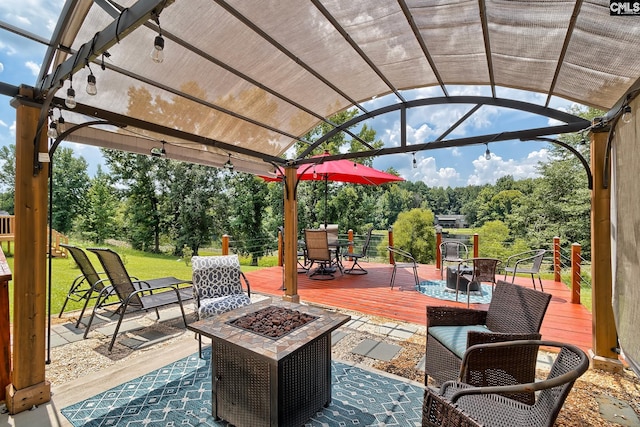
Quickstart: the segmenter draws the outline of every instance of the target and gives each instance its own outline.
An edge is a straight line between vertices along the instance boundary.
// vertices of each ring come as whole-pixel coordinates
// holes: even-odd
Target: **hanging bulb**
[[[233,171],[234,167],[233,163],[231,161],[231,156],[229,153],[229,158],[225,164],[224,163],[224,168],[230,171]]]
[[[58,134],[62,134],[65,130],[65,120],[63,116],[61,115],[60,114],[57,124],[57,132]]]
[[[153,48],[150,54],[153,61],[157,63],[162,63],[164,59],[164,41],[163,36],[159,35],[155,37],[154,44]]]
[[[75,92],[75,91],[72,86],[67,90],[67,96],[65,100],[65,104],[68,108],[72,109],[76,107]]]
[[[317,179],[318,176],[315,168],[315,164],[313,167],[313,179]]]
[[[57,123],[54,121],[52,121],[49,126],[48,132],[47,133],[48,137],[53,139],[57,138],[58,134],[57,127]]]
[[[487,148],[485,152],[485,158],[486,160],[490,160],[491,158],[491,153],[488,147],[488,143],[487,145]]]
[[[413,153],[412,167],[415,169],[416,167],[417,169],[417,161],[415,157],[415,153]]]
[[[92,96],[96,95],[98,91],[97,92],[96,82],[96,78],[92,73],[88,75],[87,80],[86,90],[87,94],[88,94]]]
[[[356,163],[358,162],[354,162],[353,165],[354,169],[356,169],[358,164]]]
[[[631,122],[632,120],[632,111],[630,106],[628,105],[626,105],[623,110],[623,113],[621,118],[623,122],[627,124]]]

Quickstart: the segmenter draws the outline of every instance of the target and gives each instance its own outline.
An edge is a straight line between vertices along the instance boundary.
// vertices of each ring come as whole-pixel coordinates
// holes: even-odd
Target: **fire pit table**
[[[225,313],[219,316],[201,320],[188,326],[189,329],[212,339],[211,363],[212,369],[212,415],[237,426],[300,426],[322,407],[328,406],[331,400],[331,332],[350,320],[349,316],[317,308],[276,299],[269,299]]]

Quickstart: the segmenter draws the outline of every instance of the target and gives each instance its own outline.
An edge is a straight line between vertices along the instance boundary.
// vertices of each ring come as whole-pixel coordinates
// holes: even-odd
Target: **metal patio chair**
[[[475,345],[469,348],[465,354],[460,374],[462,378],[472,375],[491,378],[503,373],[501,362],[508,359],[518,361],[523,350],[527,353],[533,351],[537,352],[539,346],[560,349],[547,377],[541,381],[517,382],[484,386],[472,386],[463,379],[447,382],[438,390],[427,387],[423,404],[423,426],[437,427],[446,426],[467,427],[518,426],[541,427],[552,427],[574,383],[589,368],[589,360],[584,351],[572,345],[549,341],[529,340],[514,341]],[[513,396],[534,394],[534,400],[531,404],[524,403]],[[497,354],[507,354],[508,358],[500,357],[497,361],[492,357]]]
[[[417,270],[417,263],[414,257],[408,252],[393,246],[388,246],[387,250],[392,254],[394,263],[393,264],[393,269],[391,277],[390,284],[391,289],[393,289],[398,269],[401,268],[410,268],[412,269],[415,282],[415,289],[419,288],[419,278]],[[400,258],[404,261],[401,262],[396,259],[396,256]]]
[[[120,302],[116,312],[120,315],[108,348],[111,352],[125,314],[129,312],[155,310],[158,320],[159,316],[158,308],[164,306],[177,303],[180,308],[185,327],[187,322],[182,301],[193,299],[193,293],[192,286],[179,288],[180,284],[190,284],[191,281],[179,279],[172,277],[166,277],[148,280],[138,280],[129,275],[120,256],[111,249],[103,248],[86,248],[96,254],[109,280],[114,292],[118,295]],[[83,336],[86,338],[96,313],[95,305]],[[103,288],[101,295],[106,292]]]
[[[458,264],[467,260],[469,253],[468,247],[463,243],[458,241],[450,240],[441,243],[439,247],[440,252],[441,256],[440,269],[441,275],[441,279],[444,278],[444,273],[445,263]]]
[[[492,290],[495,290],[497,268],[501,261],[499,259],[491,258],[482,258],[481,257],[468,259],[472,262],[471,274],[465,274],[460,272],[460,263],[458,269],[458,273],[456,283],[456,301],[458,301],[458,294],[460,290],[460,283],[462,279],[467,282],[465,291],[467,295],[467,307],[470,307],[470,290],[473,284],[477,284],[478,289],[482,291],[481,284],[483,282],[487,282],[492,284]]]
[[[368,250],[370,244],[373,227],[371,227],[367,233],[360,253],[350,253],[344,254],[344,258],[352,259],[353,261],[351,268],[345,270],[345,274],[367,274],[367,270],[362,267],[359,263],[359,260],[368,256],[367,254]]]
[[[508,257],[504,267],[505,275],[504,279],[506,280],[508,274],[512,274],[512,283],[514,282],[516,274],[523,273],[532,275],[531,276],[534,289],[536,289],[536,285],[534,277],[534,274],[537,274],[541,290],[544,291],[540,274],[540,270],[546,251],[547,250],[540,249],[522,252]]]
[[[307,274],[311,279],[320,280],[330,280],[334,278],[334,274],[336,270],[343,271],[338,267],[333,265],[335,256],[331,253],[326,230],[315,230],[308,229],[304,230],[306,254],[309,264]],[[318,266],[312,269],[314,263]]]

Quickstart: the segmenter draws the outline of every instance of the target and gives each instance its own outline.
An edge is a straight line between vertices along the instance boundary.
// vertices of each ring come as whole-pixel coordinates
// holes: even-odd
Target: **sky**
[[[384,170],[392,166],[402,177],[410,181],[422,181],[430,187],[457,187],[471,185],[493,184],[502,176],[511,175],[516,179],[538,177],[537,169],[539,162],[548,162],[550,145],[541,142],[503,141],[489,144],[491,159],[485,160],[485,144],[471,146],[422,151],[415,154],[416,165],[414,169],[412,154],[396,154],[375,158],[372,166]],[[34,85],[45,53],[45,47],[41,44],[0,29],[0,81],[14,85]],[[48,39],[52,33],[64,0],[10,0],[0,2],[0,20]],[[494,133],[507,130],[519,130],[556,124],[546,118],[512,110],[483,106],[463,125],[451,134],[450,138],[459,138],[476,134]],[[440,105],[409,110],[407,116],[407,144],[432,142],[470,109],[471,105]],[[399,114],[387,114],[368,122],[386,147],[398,146],[400,142]],[[10,98],[0,95],[0,146],[15,144],[15,109],[9,105]],[[104,161],[97,148],[80,144],[64,142],[62,146],[70,147],[88,162],[90,175],[94,175],[99,164],[105,169]],[[497,87],[497,96],[544,105],[546,95]],[[471,86],[447,86],[450,95],[491,96],[489,87]],[[439,88],[434,87],[402,92],[408,100],[443,95]],[[362,104],[370,111],[390,103],[389,97],[381,97]],[[559,98],[553,98],[550,107],[566,111],[572,107],[573,103]]]

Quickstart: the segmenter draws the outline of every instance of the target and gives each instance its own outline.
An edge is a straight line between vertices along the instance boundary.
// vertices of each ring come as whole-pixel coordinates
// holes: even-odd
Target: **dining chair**
[[[309,264],[307,275],[314,280],[330,280],[334,278],[334,274],[337,268],[342,273],[340,269],[336,267],[331,267],[334,257],[331,253],[326,230],[318,229],[319,230],[305,229],[305,242],[306,254]],[[318,265],[316,269],[311,269],[314,263]]]
[[[441,243],[439,247],[440,252],[441,256],[440,269],[441,275],[441,279],[444,278],[444,273],[445,263],[459,264],[467,259],[469,254],[468,247],[463,243],[458,241],[450,240]]]
[[[456,285],[456,301],[458,301],[458,293],[462,290],[460,286],[462,281],[466,281],[466,287],[464,290],[467,295],[467,308],[470,304],[471,289],[473,284],[477,285],[477,289],[481,292],[482,290],[481,283],[487,282],[492,284],[492,291],[495,289],[497,268],[501,261],[495,258],[484,258],[478,257],[469,259],[472,263],[471,273],[465,273],[460,270],[463,263],[459,263]]]
[[[514,282],[516,274],[523,273],[532,275],[531,276],[534,289],[536,289],[536,282],[535,284],[534,274],[537,274],[541,290],[544,291],[540,274],[540,270],[546,251],[547,250],[540,249],[522,252],[508,257],[504,267],[505,275],[504,279],[506,280],[508,274],[512,274],[512,283]]]

